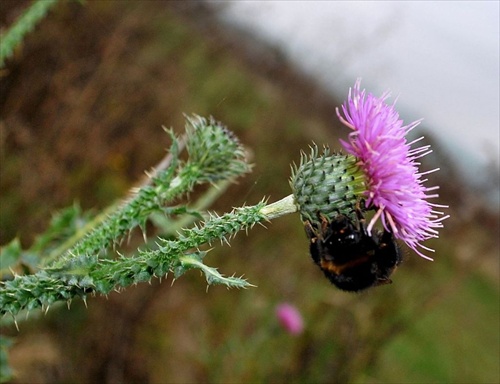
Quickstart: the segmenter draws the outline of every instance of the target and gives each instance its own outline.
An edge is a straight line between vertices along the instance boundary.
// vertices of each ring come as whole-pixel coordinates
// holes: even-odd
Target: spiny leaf
[[[196,253],[181,257],[179,260],[182,267],[184,269],[182,273],[190,269],[197,268],[204,272],[207,282],[210,285],[220,284],[221,285],[225,285],[229,288],[242,288],[255,287],[249,283],[244,279],[238,278],[233,276],[229,277],[226,277],[219,273],[217,269],[206,265],[201,261],[201,257],[196,255]]]

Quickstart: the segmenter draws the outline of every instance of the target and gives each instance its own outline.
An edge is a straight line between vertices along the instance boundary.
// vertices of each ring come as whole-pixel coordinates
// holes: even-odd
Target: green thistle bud
[[[366,191],[365,177],[357,164],[357,159],[352,155],[330,154],[329,148],[324,148],[323,153],[319,154],[318,148],[313,146],[310,156],[302,154],[299,167],[294,166],[290,183],[292,188],[296,204],[303,220],[319,223],[318,213],[330,218],[342,214],[354,219],[356,206]]]
[[[235,135],[219,122],[211,118],[208,121],[200,116],[195,115],[187,118],[186,130],[188,135],[187,146],[187,150],[189,154],[189,166],[192,170],[197,169],[199,173],[197,180],[198,183],[209,182],[215,182],[221,180],[235,177],[250,171],[250,165],[245,161],[245,150]]]

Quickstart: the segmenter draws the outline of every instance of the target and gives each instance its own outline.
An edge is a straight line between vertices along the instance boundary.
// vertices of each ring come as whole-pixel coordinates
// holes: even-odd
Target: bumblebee
[[[304,223],[306,233],[310,241],[310,252],[313,260],[320,268],[328,279],[338,288],[345,291],[357,292],[372,287],[392,283],[390,276],[402,260],[401,252],[392,233],[385,230],[373,230],[370,236],[366,231],[364,218],[361,211],[357,211],[357,218],[353,220],[341,213],[330,221],[324,215],[318,214],[320,224],[312,223],[307,219]]]

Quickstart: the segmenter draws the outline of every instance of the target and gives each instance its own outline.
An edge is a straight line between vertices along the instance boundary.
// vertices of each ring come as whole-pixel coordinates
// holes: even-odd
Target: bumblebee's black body
[[[344,215],[339,215],[330,221],[320,214],[320,225],[305,221],[305,227],[306,233],[310,240],[310,252],[313,260],[321,269],[329,280],[340,289],[346,291],[360,291],[373,286],[391,283],[390,276],[402,260],[399,248],[392,234],[387,231],[372,231],[371,237],[367,232],[364,226],[364,220],[358,212],[360,217],[356,220],[352,220]]]

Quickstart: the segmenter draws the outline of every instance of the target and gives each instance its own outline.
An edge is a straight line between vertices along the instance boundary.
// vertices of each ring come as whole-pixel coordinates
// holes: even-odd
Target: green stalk
[[[13,54],[15,48],[19,46],[26,34],[33,30],[38,23],[45,17],[48,12],[57,2],[57,0],[38,0],[31,5],[16,21],[7,31],[0,36],[0,68],[4,67],[6,59],[10,58]]]

